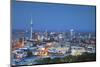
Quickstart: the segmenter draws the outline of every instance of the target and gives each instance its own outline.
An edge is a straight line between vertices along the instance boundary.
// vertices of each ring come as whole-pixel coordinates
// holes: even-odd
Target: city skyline
[[[74,29],[79,31],[83,31],[87,32],[87,31],[91,32],[95,32],[95,6],[87,6],[77,5],[73,5],[57,4],[43,3],[31,2],[33,3],[27,2],[20,2],[16,1],[15,3],[13,0],[12,7],[12,23],[13,21],[12,26],[12,28],[15,29],[20,29],[29,30],[31,25],[30,24],[32,18],[33,24],[33,30],[39,30],[44,31],[46,29],[52,31],[65,31],[70,29]]]
[[[11,12],[12,14],[11,18],[12,26],[11,42],[12,46],[11,53],[11,65],[14,66],[23,66],[38,65],[51,64],[70,63],[83,62],[87,62],[96,61],[96,32],[95,28],[96,22],[95,12],[96,7],[94,6],[81,5],[63,4],[46,3],[38,2],[28,2],[12,1],[11,5],[12,7]]]

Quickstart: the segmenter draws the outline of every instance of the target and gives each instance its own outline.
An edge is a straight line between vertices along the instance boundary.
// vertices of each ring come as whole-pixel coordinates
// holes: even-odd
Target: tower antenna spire
[[[33,25],[32,16],[31,17],[31,22],[30,23],[31,27],[30,31],[31,31],[30,35],[30,39],[32,39],[33,28],[32,25]]]

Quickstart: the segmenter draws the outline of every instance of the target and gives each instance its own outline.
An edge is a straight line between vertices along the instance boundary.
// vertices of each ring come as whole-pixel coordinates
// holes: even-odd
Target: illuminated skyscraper
[[[91,38],[91,34],[89,32],[88,38],[90,39]]]
[[[74,29],[70,29],[70,35],[71,41],[73,39],[74,33]]]
[[[46,29],[44,33],[45,35],[46,38],[48,35],[48,31]]]
[[[70,35],[73,36],[74,34],[74,29],[70,29]]]

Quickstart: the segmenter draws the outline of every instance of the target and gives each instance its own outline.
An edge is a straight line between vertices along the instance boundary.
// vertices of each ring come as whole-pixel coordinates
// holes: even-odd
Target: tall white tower
[[[70,29],[70,33],[71,41],[73,39],[74,33],[74,29]]]
[[[70,29],[70,35],[73,36],[74,34],[74,29]]]
[[[30,32],[30,39],[32,39],[33,28],[32,27],[33,24],[32,20],[32,16],[31,18],[31,22],[30,23],[31,27]]]
[[[91,33],[89,33],[88,37],[90,40],[91,36]]]

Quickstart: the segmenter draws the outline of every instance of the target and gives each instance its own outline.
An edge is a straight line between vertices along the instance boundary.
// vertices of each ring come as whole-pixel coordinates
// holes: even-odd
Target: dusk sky
[[[78,5],[58,4],[43,3],[31,2],[24,2],[14,1],[11,6],[12,10],[11,8],[12,22],[12,29],[30,29],[30,25],[31,19],[32,16],[33,25],[33,29],[36,30],[47,30],[45,29],[52,31],[65,31],[70,29],[74,29],[80,31],[90,31],[94,32],[95,30],[95,22],[96,24],[95,19],[96,21],[95,16],[95,6],[82,6]]]

